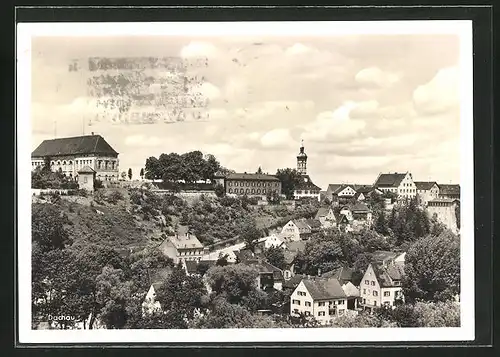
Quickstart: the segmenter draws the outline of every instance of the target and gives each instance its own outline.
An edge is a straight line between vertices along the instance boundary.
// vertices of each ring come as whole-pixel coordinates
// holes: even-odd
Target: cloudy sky
[[[271,174],[278,168],[295,167],[301,139],[309,156],[308,172],[315,183],[325,189],[328,183],[348,182],[371,184],[380,172],[411,171],[416,180],[435,180],[442,183],[459,182],[460,167],[459,37],[451,35],[344,35],[323,37],[177,37],[160,36],[138,37],[39,37],[32,40],[32,89],[31,112],[33,150],[42,140],[53,138],[55,124],[57,137],[81,135],[83,130],[100,134],[119,152],[121,171],[131,168],[137,174],[148,156],[158,156],[163,153],[197,150],[214,154],[224,166],[240,172],[254,172],[259,166]],[[197,70],[206,79],[200,90],[211,101],[205,110],[211,118],[204,122],[164,123],[134,125],[112,122],[88,95],[85,74],[67,71],[70,61],[94,56],[123,57],[204,56],[208,57],[208,67]],[[94,120],[99,113],[104,119]]]

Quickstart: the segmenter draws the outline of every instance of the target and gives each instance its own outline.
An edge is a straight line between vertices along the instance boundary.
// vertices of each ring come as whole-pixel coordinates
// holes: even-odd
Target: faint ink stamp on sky
[[[100,110],[100,114],[96,115],[95,121],[110,121],[117,124],[136,124],[171,123],[187,121],[197,121],[210,119],[206,110],[210,100],[200,92],[200,88],[207,79],[196,70],[208,66],[208,59],[203,57],[186,59],[178,57],[118,57],[114,58],[104,57],[89,57],[86,62],[77,60],[73,61],[69,64],[69,72],[79,72],[86,83],[87,97],[95,100],[96,105]]]

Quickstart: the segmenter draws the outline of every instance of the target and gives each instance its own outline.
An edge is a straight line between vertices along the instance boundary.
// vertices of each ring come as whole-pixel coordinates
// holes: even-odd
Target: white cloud
[[[311,50],[309,47],[304,45],[300,43],[297,43],[289,47],[285,50],[285,52],[287,55],[291,55],[304,54],[310,52]]]
[[[206,98],[210,100],[216,99],[216,98],[220,97],[220,92],[219,88],[212,84],[208,82],[204,82],[201,86],[197,87],[195,91],[200,93]]]
[[[433,79],[427,83],[416,88],[413,94],[413,103],[418,113],[423,114],[435,114],[442,113],[454,107],[458,107],[459,103],[459,71],[457,67],[451,67],[439,70]]]
[[[354,80],[363,85],[371,85],[379,87],[388,87],[394,84],[399,81],[399,77],[397,74],[383,71],[377,67],[371,67],[360,70],[356,75]]]
[[[180,54],[182,58],[205,57],[210,58],[217,55],[217,49],[214,45],[209,42],[203,41],[191,41],[190,43],[182,48]]]
[[[279,129],[275,129],[268,132],[261,137],[260,141],[262,146],[266,148],[278,148],[289,147],[293,143],[293,139],[290,134],[290,130],[281,128]]]

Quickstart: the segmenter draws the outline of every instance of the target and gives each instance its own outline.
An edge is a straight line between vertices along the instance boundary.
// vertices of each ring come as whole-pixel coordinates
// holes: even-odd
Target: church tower
[[[307,174],[307,156],[304,150],[303,139],[301,143],[300,151],[297,157],[297,170],[300,174],[305,175]]]

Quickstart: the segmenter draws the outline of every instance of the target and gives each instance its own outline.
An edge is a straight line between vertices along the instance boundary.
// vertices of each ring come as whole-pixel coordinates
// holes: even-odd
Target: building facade
[[[439,197],[437,198],[450,199],[455,199],[460,200],[460,185],[454,184],[440,184],[439,187]]]
[[[189,260],[200,261],[204,255],[208,252],[196,237],[195,235],[189,233],[185,227],[181,227],[177,233],[173,236],[170,236],[165,239],[160,246],[160,250],[167,256],[171,258],[175,264]]]
[[[224,179],[225,191],[227,195],[244,195],[264,198],[269,194],[281,194],[281,181],[275,176],[263,174],[233,173],[227,174]]]
[[[396,305],[398,301],[403,300],[402,287],[401,279],[403,275],[401,265],[392,262],[386,266],[373,263],[369,265],[364,275],[360,284],[360,288],[361,306],[365,309],[373,311],[373,310],[385,305],[392,307]]]
[[[338,280],[334,279],[328,279],[317,278],[313,279],[302,279],[291,295],[290,300],[290,315],[295,316],[302,314],[308,317],[312,317],[323,325],[330,323],[335,318],[344,315],[348,311],[348,299],[356,299],[356,297],[349,297],[345,292]]]
[[[460,201],[456,199],[435,199],[427,203],[427,211],[430,217],[431,217],[435,214],[438,220],[454,233],[458,233],[459,231],[457,219],[460,219],[457,215],[456,211],[457,207],[460,203]]]
[[[92,133],[92,135],[45,140],[31,153],[32,169],[34,170],[45,165],[45,161],[50,161],[50,166],[53,171],[61,170],[65,176],[77,179],[78,171],[88,166],[96,172],[96,179],[103,181],[117,181],[119,178],[119,163],[118,154],[106,141],[103,137]]]
[[[435,182],[415,182],[415,183],[417,190],[417,195],[420,201],[423,206],[427,206],[427,202],[437,199],[439,195],[439,185]]]
[[[380,190],[384,192],[389,192],[397,194],[398,199],[411,199],[416,197],[417,193],[417,189],[412,176],[410,172],[403,173],[399,173],[395,173],[379,174],[379,175],[373,186]]]

